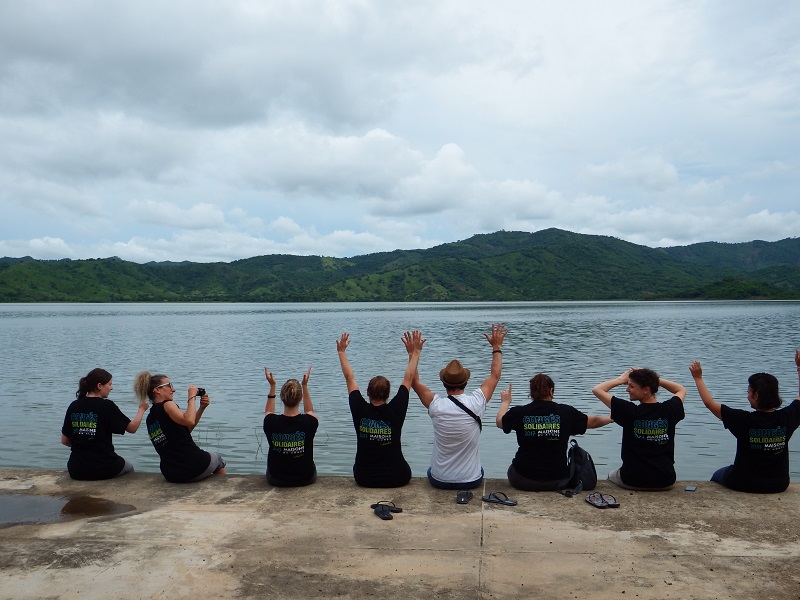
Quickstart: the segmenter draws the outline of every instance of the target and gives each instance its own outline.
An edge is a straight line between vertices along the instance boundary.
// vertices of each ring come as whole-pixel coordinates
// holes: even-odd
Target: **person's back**
[[[311,370],[309,366],[300,383],[297,379],[288,379],[281,388],[280,395],[284,407],[283,414],[275,414],[276,382],[272,373],[265,367],[265,377],[270,386],[263,422],[263,428],[269,447],[267,459],[266,479],[270,485],[282,487],[291,487],[308,485],[316,481],[316,469],[313,457],[313,440],[318,427],[318,420],[313,408],[308,386]],[[303,412],[298,409],[302,400]]]
[[[625,489],[660,491],[670,489],[677,477],[674,468],[674,445],[676,424],[685,417],[683,404],[686,392],[684,386],[660,377],[651,369],[638,368],[628,370],[618,377],[595,386],[592,391],[595,396],[611,409],[611,419],[623,428],[621,452],[622,466],[608,473],[608,480]],[[610,390],[620,385],[625,385],[630,401],[611,395]],[[661,386],[674,395],[666,402],[658,402],[655,396]]]
[[[409,402],[409,389],[401,385],[396,394],[390,401],[377,405],[363,398],[359,390],[355,390],[349,394],[349,403],[357,438],[357,447],[353,470],[354,478],[357,484],[364,487],[399,487],[407,484],[411,477],[410,467],[404,457],[401,444],[402,430]]]
[[[71,403],[66,413],[62,433],[71,440],[71,451],[68,463],[68,470],[71,478],[78,480],[98,480],[116,477],[125,465],[125,460],[116,454],[112,440],[112,434],[124,434],[130,421],[112,401],[98,397],[81,396]]]
[[[555,384],[546,373],[539,373],[529,380],[531,403],[511,408],[512,396],[512,385],[501,391],[501,403],[495,419],[495,424],[507,434],[515,431],[519,448],[507,472],[509,483],[517,489],[529,491],[549,491],[563,489],[569,482],[569,467],[567,461],[567,449],[570,436],[584,434],[588,428],[600,427],[611,422],[610,416],[588,416],[571,406],[554,402]]]
[[[512,462],[515,469],[522,476],[531,479],[545,481],[562,480],[568,478],[569,472],[566,456],[568,442],[571,435],[580,435],[586,432],[588,417],[573,407],[552,401],[533,401],[526,405],[511,408],[502,420],[503,431],[507,433],[515,431],[519,447]]]
[[[435,394],[415,376],[412,386],[432,420],[434,432],[433,449],[428,476],[429,482],[435,487],[443,489],[469,489],[477,487],[483,481],[483,470],[480,464],[479,443],[482,424],[481,419],[501,376],[502,370],[502,345],[508,330],[501,324],[492,324],[491,335],[483,334],[492,347],[491,372],[478,389],[470,393],[464,393],[470,377],[470,371],[462,366],[459,361],[453,360],[439,372],[439,377],[446,390],[446,395]]]
[[[779,391],[779,383],[776,377],[768,373],[754,373],[748,378],[747,397],[751,411],[734,408],[714,400],[703,379],[703,370],[700,362],[695,360],[689,368],[703,403],[737,439],[736,455],[733,464],[719,469],[712,476],[710,480],[737,491],[755,493],[779,493],[785,491],[790,484],[789,451],[789,440],[800,424],[800,397],[784,408],[780,408],[782,401]],[[800,388],[800,349],[794,354],[798,375],[798,384]]]
[[[372,378],[367,387],[367,400],[362,394],[346,353],[351,340],[348,332],[343,333],[336,344],[342,372],[347,386],[349,406],[357,441],[356,457],[353,467],[353,475],[357,484],[364,487],[384,488],[404,486],[411,480],[411,470],[402,453],[401,437],[408,406],[411,382],[416,375],[419,358],[425,341],[418,330],[405,332],[401,339],[409,356],[403,379],[394,397],[389,401],[391,387],[388,378],[379,375]]]
[[[315,478],[316,472],[313,454],[313,440],[318,427],[318,421],[314,416],[303,414],[289,416],[275,413],[265,415],[263,427],[269,446],[267,466],[267,476],[272,485],[287,486],[302,486],[308,484]]]
[[[733,466],[727,474],[725,484],[732,489],[745,492],[764,493],[777,493],[785,491],[790,483],[788,442],[800,422],[800,400],[795,400],[784,408],[768,412],[734,409],[722,404],[722,420],[725,426],[737,438],[737,449]]]
[[[113,388],[111,373],[101,368],[95,368],[84,377],[80,378],[76,398],[67,409],[61,431],[61,443],[71,449],[68,465],[68,472],[73,479],[82,480],[98,480],[114,478],[133,471],[133,464],[116,454],[112,440],[112,434],[135,433],[139,427],[145,412],[149,407],[146,401],[140,403],[136,416],[130,420],[108,396]]]
[[[676,425],[685,415],[682,401],[674,396],[665,402],[637,404],[618,398],[612,399],[612,419],[623,428],[621,455],[622,463],[619,472],[621,479],[629,486],[640,488],[665,488],[675,484],[676,474],[674,467],[674,446]]]
[[[480,429],[475,419],[448,398],[437,394],[427,409],[432,420],[434,436],[431,463],[431,476],[441,482],[471,482],[482,478],[482,470],[480,464]],[[478,418],[483,418],[487,401],[480,388],[468,394],[464,393],[453,396],[474,413]]]
[[[147,417],[146,422],[149,437],[160,458],[160,470],[167,481],[175,483],[182,483],[191,481],[207,468],[211,460],[211,456],[197,446],[192,437],[191,433],[186,426],[175,423],[165,411],[164,402],[153,404]]]

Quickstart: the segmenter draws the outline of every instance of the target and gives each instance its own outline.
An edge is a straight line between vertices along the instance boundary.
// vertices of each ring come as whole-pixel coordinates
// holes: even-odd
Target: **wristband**
[[[502,350],[498,349],[494,349],[492,352],[493,354],[498,353],[502,354]]]
[[[269,399],[273,399],[277,397],[276,396],[275,394],[268,394],[267,398]]]

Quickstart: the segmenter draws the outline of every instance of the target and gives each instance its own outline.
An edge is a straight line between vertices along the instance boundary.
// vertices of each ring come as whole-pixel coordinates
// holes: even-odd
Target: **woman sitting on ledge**
[[[133,471],[133,464],[115,453],[111,434],[135,433],[139,427],[145,411],[150,407],[146,401],[140,403],[137,414],[132,421],[108,397],[112,389],[112,375],[104,369],[96,368],[80,379],[76,398],[67,409],[62,428],[61,443],[71,448],[70,456],[67,467],[71,478],[78,480],[100,480],[113,478]]]
[[[569,468],[567,462],[567,448],[570,435],[583,435],[586,430],[601,427],[612,422],[610,416],[588,416],[571,406],[554,402],[554,383],[548,375],[540,373],[530,380],[530,391],[531,403],[509,409],[512,399],[511,384],[507,390],[501,390],[501,404],[496,417],[496,425],[508,434],[512,431],[516,432],[519,448],[507,472],[508,481],[514,488],[527,491],[552,491],[562,489],[569,483]]]
[[[146,421],[150,439],[160,458],[160,470],[167,481],[175,483],[196,482],[215,474],[226,474],[225,463],[219,453],[202,451],[195,443],[191,434],[210,402],[208,395],[194,385],[189,386],[186,412],[182,412],[173,399],[175,389],[165,374],[152,375],[146,371],[137,374],[134,384],[134,391],[141,402],[147,397],[153,404]],[[195,404],[197,393],[202,392],[199,410]]]
[[[313,440],[318,427],[318,419],[314,412],[308,388],[311,367],[309,367],[300,383],[297,379],[290,379],[281,387],[280,396],[284,405],[283,414],[279,415],[275,413],[276,384],[273,374],[264,366],[265,378],[270,385],[263,424],[263,429],[269,446],[266,475],[268,483],[277,487],[295,487],[308,485],[316,481],[316,470],[313,458]],[[303,413],[298,412],[301,398],[303,402]]]
[[[676,424],[685,418],[684,403],[686,390],[682,385],[660,377],[655,371],[645,368],[629,369],[617,377],[597,385],[592,390],[593,394],[611,410],[611,417],[623,430],[621,450],[622,466],[608,473],[608,480],[625,489],[647,491],[665,491],[671,489],[677,479],[674,464],[674,451]],[[620,385],[625,385],[630,401],[626,401],[611,394],[610,390]],[[673,395],[666,402],[659,402],[655,396],[661,386]]]
[[[701,364],[694,360],[689,368],[703,403],[737,439],[737,449],[733,465],[721,468],[712,475],[711,480],[733,490],[755,493],[779,493],[785,491],[790,484],[788,443],[793,433],[800,425],[800,396],[784,409],[778,410],[782,402],[779,393],[778,379],[767,373],[755,373],[748,378],[748,390],[747,397],[752,411],[731,408],[714,400],[704,382]],[[800,349],[794,353],[800,383]]]
[[[408,353],[408,364],[402,381],[395,396],[389,401],[390,383],[386,377],[376,376],[371,379],[366,390],[369,401],[364,399],[346,355],[346,350],[350,342],[349,334],[344,332],[336,344],[341,367],[348,389],[350,410],[357,438],[357,449],[353,471],[354,479],[359,486],[375,488],[388,488],[404,486],[411,480],[411,469],[403,455],[401,445],[401,434],[409,403],[409,389],[416,373],[422,347],[425,341],[419,331],[405,332],[402,340]]]

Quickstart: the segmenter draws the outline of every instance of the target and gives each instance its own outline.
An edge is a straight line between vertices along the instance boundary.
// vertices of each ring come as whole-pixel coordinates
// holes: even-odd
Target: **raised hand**
[[[491,329],[491,335],[485,333],[483,334],[494,350],[500,349],[509,330],[502,324],[492,324]]]
[[[271,385],[269,386],[274,386],[276,385],[276,381],[273,374],[269,371],[267,365],[266,367],[265,365],[264,370],[266,381]]]
[[[406,331],[402,337],[402,341],[409,355],[416,351],[422,352],[421,351],[426,341],[419,330],[413,330],[412,332]]]
[[[699,361],[695,360],[690,364],[689,369],[691,374],[694,379],[698,379],[702,378],[702,367]]]
[[[508,389],[501,390],[500,396],[501,402],[506,403],[511,403],[512,399],[512,383],[509,383]]]

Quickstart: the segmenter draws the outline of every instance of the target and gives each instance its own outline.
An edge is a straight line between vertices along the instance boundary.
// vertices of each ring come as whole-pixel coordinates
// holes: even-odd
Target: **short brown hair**
[[[390,382],[385,376],[375,376],[370,381],[367,388],[367,394],[369,398],[373,400],[384,401],[388,400],[390,393]]]
[[[533,400],[542,400],[553,397],[554,391],[554,384],[551,378],[547,375],[543,373],[540,373],[530,379],[530,395]]]
[[[655,395],[659,388],[659,374],[652,370],[645,368],[638,368],[630,371],[628,379],[643,388],[649,388],[652,395]]]

